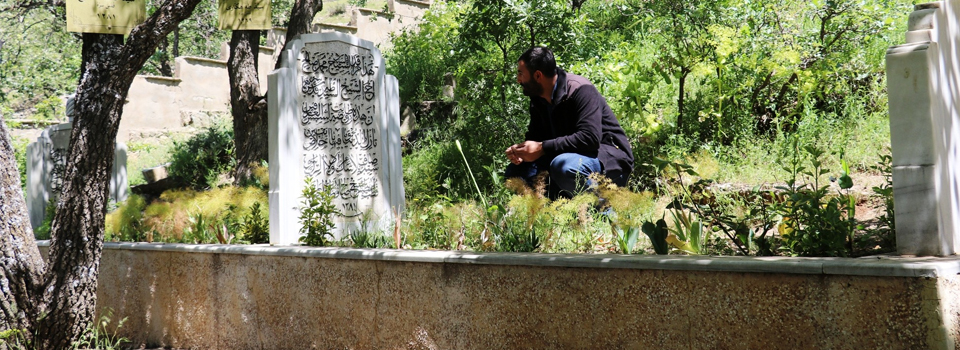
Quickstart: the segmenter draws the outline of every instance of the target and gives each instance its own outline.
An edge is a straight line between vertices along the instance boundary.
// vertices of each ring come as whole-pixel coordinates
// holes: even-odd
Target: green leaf
[[[628,230],[627,237],[626,242],[627,240],[627,248],[628,248],[627,252],[632,252],[634,249],[638,240],[640,230],[636,227],[630,227]]]
[[[848,189],[853,187],[853,183],[852,179],[849,175],[845,174],[843,174],[839,179],[838,183],[841,189]]]

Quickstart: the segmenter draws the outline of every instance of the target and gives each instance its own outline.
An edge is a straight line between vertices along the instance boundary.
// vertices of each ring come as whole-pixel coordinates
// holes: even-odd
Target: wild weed
[[[99,320],[82,334],[79,340],[72,344],[73,350],[82,349],[88,349],[109,350],[120,349],[123,344],[129,341],[128,339],[118,336],[118,333],[128,318],[124,318],[118,321],[116,326],[110,332],[109,327],[113,317],[113,309],[107,308],[104,314],[100,316]]]
[[[105,239],[111,241],[142,241],[146,239],[143,224],[143,211],[146,207],[146,203],[143,197],[134,194],[129,197],[121,204],[117,210],[107,215],[105,225]]]
[[[828,195],[829,185],[825,184],[821,185],[820,178],[830,172],[823,167],[821,159],[823,151],[813,146],[806,146],[802,148],[810,158],[810,169],[802,164],[802,156],[795,140],[795,153],[786,166],[793,176],[783,189],[786,193],[786,200],[781,208],[784,218],[780,228],[784,244],[782,248],[792,255],[807,256],[846,256],[850,254],[853,233],[856,228],[855,213],[855,198],[843,192],[833,196]],[[840,178],[840,190],[846,190],[853,186],[848,174],[846,163]],[[799,183],[800,176],[805,176],[809,182]]]

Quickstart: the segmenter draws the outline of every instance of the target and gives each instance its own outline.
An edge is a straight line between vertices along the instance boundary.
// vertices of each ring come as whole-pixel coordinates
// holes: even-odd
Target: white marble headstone
[[[69,144],[72,127],[72,123],[64,123],[49,127],[43,131],[36,141],[29,144],[27,148],[27,173],[26,200],[31,223],[34,229],[42,225],[47,204],[50,200],[58,197],[62,188]],[[116,143],[113,167],[112,167],[109,187],[110,191],[110,200],[120,202],[126,199],[129,193],[128,179],[126,173],[126,146],[122,143]]]
[[[909,18],[906,44],[889,48],[886,57],[886,65],[889,100],[897,249],[901,255],[952,255],[960,251],[960,159],[960,65],[960,23],[960,0],[949,0],[917,5]]]
[[[269,96],[270,236],[271,244],[297,244],[300,235],[299,208],[306,178],[319,188],[328,188],[341,215],[336,220],[335,236],[339,237],[362,224],[364,215],[369,219],[367,229],[391,229],[395,216],[402,212],[404,199],[400,151],[398,86],[395,77],[385,75],[385,66],[380,52],[373,44],[350,35],[339,33],[305,34],[292,42],[280,58],[282,67],[269,75]]]

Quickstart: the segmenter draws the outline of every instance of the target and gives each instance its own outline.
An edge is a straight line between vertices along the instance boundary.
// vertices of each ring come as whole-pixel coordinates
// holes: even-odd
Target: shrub
[[[65,119],[64,102],[57,96],[49,96],[35,105],[36,112],[33,116],[33,119],[44,121],[51,121]]]
[[[242,238],[247,237],[242,229],[231,223],[232,218],[242,218],[245,223],[250,222],[253,209],[258,204],[261,211],[267,202],[266,194],[264,190],[254,187],[240,187],[226,186],[219,188],[202,192],[191,190],[176,190],[164,192],[157,200],[149,204],[143,210],[143,222],[142,231],[146,237],[150,236],[151,240],[166,242],[181,242],[184,238],[184,233],[195,227],[199,215],[203,215],[203,220],[209,225],[216,224],[216,228],[222,228],[225,223],[231,231],[227,234],[233,234]],[[108,223],[111,216],[118,215],[119,211],[108,214]],[[264,221],[256,225],[263,224],[263,228],[267,226]]]
[[[233,167],[235,161],[234,154],[233,130],[226,124],[218,124],[208,128],[184,142],[176,142],[171,157],[171,164],[169,168],[170,175],[178,178],[184,186],[199,190],[210,188],[218,184],[218,178]]]
[[[325,246],[330,245],[333,235],[331,231],[335,226],[333,220],[335,215],[340,215],[339,211],[333,203],[334,198],[330,191],[329,187],[322,190],[318,189],[311,179],[307,177],[306,184],[302,191],[303,200],[299,209],[302,226],[299,232],[305,235],[300,237],[299,241],[304,244],[310,246]]]
[[[145,233],[143,227],[143,211],[146,206],[146,203],[143,197],[134,194],[124,201],[116,211],[107,215],[105,222],[105,239],[115,241],[142,241],[146,239]]]
[[[26,150],[29,143],[29,139],[18,137],[14,137],[12,138],[15,156],[14,154],[20,177],[21,188],[25,196],[26,194],[26,185],[27,163],[27,159]]]
[[[46,240],[51,238],[51,229],[52,221],[54,218],[56,210],[56,198],[51,198],[46,205],[44,219],[42,223],[39,227],[34,230],[35,239],[40,240]]]
[[[245,240],[252,244],[256,244],[269,243],[269,218],[264,216],[261,210],[261,202],[255,202],[250,208],[249,214],[245,216],[239,226],[239,235]]]
[[[829,185],[821,185],[820,177],[830,172],[821,165],[822,151],[812,146],[807,146],[803,149],[810,157],[811,168],[806,168],[802,164],[798,148],[788,166],[793,176],[784,189],[787,197],[782,209],[783,218],[782,230],[783,246],[791,255],[808,256],[846,256],[850,254],[847,244],[857,226],[854,216],[855,202],[850,194],[828,195]],[[839,179],[841,189],[848,189],[853,186],[844,162],[844,172]],[[804,175],[811,183],[799,184],[797,180],[799,175]]]

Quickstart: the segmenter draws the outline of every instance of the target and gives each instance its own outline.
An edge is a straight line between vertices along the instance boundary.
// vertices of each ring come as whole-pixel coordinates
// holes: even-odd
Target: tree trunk
[[[173,30],[174,40],[173,38],[172,52],[171,50],[172,54],[174,60],[181,55],[179,55],[180,32],[179,26],[178,24],[177,27]]]
[[[322,10],[323,6],[322,0],[296,0],[291,10],[291,14],[283,47],[286,48],[289,42],[294,38],[302,34],[311,32],[313,19],[316,13]],[[280,63],[279,59],[275,68],[280,68]]]
[[[260,38],[260,30],[234,30],[230,43],[230,55],[227,64],[231,95],[231,108],[233,119],[235,146],[237,160],[234,170],[235,183],[239,185],[247,181],[252,175],[252,169],[268,157],[268,128],[267,119],[266,100],[261,96],[257,69]]]
[[[685,67],[681,67],[681,72],[678,84],[678,100],[677,131],[678,135],[683,133],[683,114],[685,98],[685,82],[688,75],[691,70]]]
[[[2,115],[0,115],[0,200],[0,254],[0,330],[32,330],[41,313],[43,304],[34,299],[39,293],[42,274],[45,266],[35,242],[23,195],[13,147]],[[26,341],[31,341],[30,332],[25,332]],[[0,340],[0,349],[6,349],[5,345]]]
[[[12,301],[23,304],[5,308],[0,317],[0,326],[24,327],[28,335],[33,333],[32,347],[38,349],[66,349],[90,326],[95,313],[96,295],[110,172],[113,161],[115,142],[125,98],[135,76],[165,36],[181,21],[189,16],[200,0],[169,0],[144,23],[133,29],[124,45],[122,35],[83,34],[83,60],[76,98],[76,113],[67,158],[62,191],[52,225],[52,236],[47,269],[37,258],[36,247],[31,238],[23,238],[27,221],[22,196],[8,195],[8,177],[17,167],[6,165],[13,152],[8,146],[0,147],[0,160],[4,165],[0,173],[0,189],[4,195],[0,201],[0,212],[4,221],[0,235],[0,251],[6,254],[11,251],[16,261],[2,261],[2,278],[14,278],[13,283],[0,286],[0,304],[6,306]],[[43,270],[41,283],[34,283],[36,274]],[[27,296],[20,298],[18,291],[24,289]],[[6,130],[0,132],[6,140]]]
[[[231,92],[231,108],[233,120],[237,161],[233,172],[235,184],[239,185],[247,181],[252,174],[252,167],[267,159],[268,155],[268,121],[266,97],[260,95],[257,67],[257,59],[259,48],[259,32],[234,30],[230,44],[230,57],[228,61],[228,70]],[[322,0],[297,0],[291,10],[291,15],[283,48],[295,37],[301,34],[310,32],[313,19],[316,13],[322,10]],[[280,60],[275,67],[279,68]]]
[[[161,41],[160,46],[160,58],[159,56],[160,64],[159,71],[162,76],[169,77],[173,77],[173,67],[171,63],[172,59],[170,54],[169,47],[170,47],[168,38],[164,37]]]
[[[43,296],[50,301],[47,312],[50,314],[38,323],[37,334],[39,348],[65,348],[85,330],[95,315],[96,290],[103,240],[104,218],[109,191],[108,186],[116,135],[123,103],[129,85],[119,86],[113,85],[126,78],[112,74],[125,72],[120,57],[124,36],[84,33],[83,39],[82,77],[77,89],[76,115],[69,145],[62,192],[51,228],[50,268],[46,271],[49,293]]]

